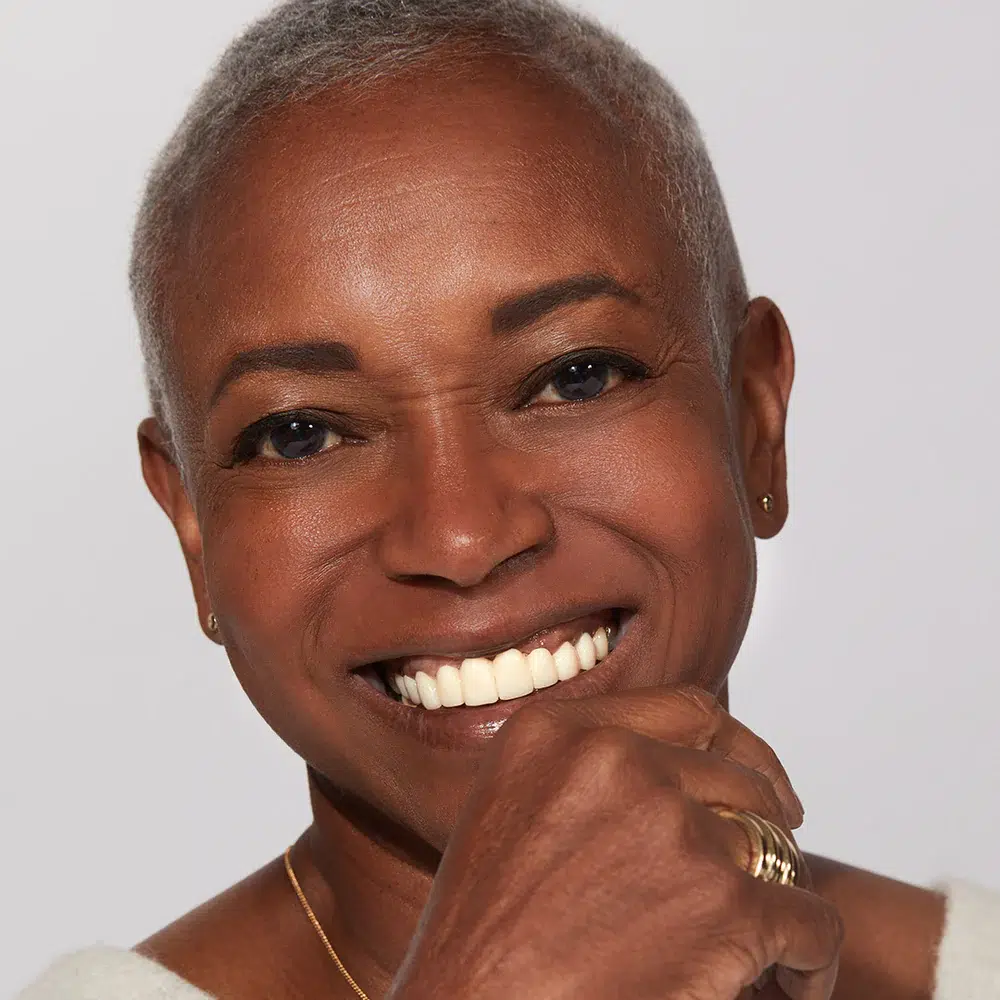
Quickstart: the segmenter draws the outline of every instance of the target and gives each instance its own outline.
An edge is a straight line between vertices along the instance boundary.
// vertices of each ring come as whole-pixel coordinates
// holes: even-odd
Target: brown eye
[[[271,426],[259,439],[258,452],[262,457],[289,460],[301,460],[333,447],[341,443],[342,437],[325,424],[303,418],[293,418]]]
[[[544,388],[534,396],[531,402],[548,404],[564,402],[581,402],[596,398],[608,389],[618,385],[625,377],[621,370],[609,363],[593,360],[581,360],[566,364],[556,371],[552,378]]]

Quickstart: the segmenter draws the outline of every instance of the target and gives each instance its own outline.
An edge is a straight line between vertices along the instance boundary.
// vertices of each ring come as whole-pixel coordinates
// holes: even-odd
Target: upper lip
[[[523,620],[517,624],[505,622],[483,627],[482,623],[464,628],[458,623],[450,625],[447,632],[424,637],[405,645],[370,652],[354,669],[416,656],[435,656],[458,659],[477,657],[491,658],[499,653],[527,642],[541,633],[589,615],[606,611],[618,611],[623,605],[601,602],[548,614],[545,618],[525,624]]]

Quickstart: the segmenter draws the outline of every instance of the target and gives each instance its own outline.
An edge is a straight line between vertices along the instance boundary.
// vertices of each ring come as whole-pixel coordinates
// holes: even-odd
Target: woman
[[[747,626],[755,583],[754,538],[777,533],[786,517],[784,425],[793,372],[792,342],[776,305],[750,297],[708,156],[685,107],[656,74],[610,35],[550,3],[532,0],[292,0],[232,46],[153,172],[137,231],[132,276],[155,414],[139,428],[144,478],[178,533],[206,635],[224,645],[240,682],[265,720],[309,764],[314,822],[288,854],[127,953],[95,952],[73,958],[25,996],[320,997],[620,996],[725,1000],[740,996],[927,997],[944,913],[939,896],[796,853],[790,837],[803,809],[772,750],[726,713],[726,678]]]

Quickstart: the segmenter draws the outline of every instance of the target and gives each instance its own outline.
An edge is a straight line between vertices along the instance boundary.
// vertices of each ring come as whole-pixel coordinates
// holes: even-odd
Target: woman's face
[[[711,364],[706,319],[696,275],[680,252],[633,154],[570,95],[497,63],[463,74],[426,70],[346,100],[316,99],[273,116],[249,137],[194,218],[169,288],[182,478],[157,448],[148,422],[143,431],[146,478],[178,528],[203,618],[213,610],[238,679],[268,724],[321,774],[430,843],[440,847],[468,790],[486,740],[513,711],[529,702],[689,681],[718,692],[744,633],[754,585],[753,523],[743,490],[776,492],[780,511],[757,530],[777,530],[783,505],[781,434],[791,354],[777,311],[767,306],[735,360],[737,391],[721,386]],[[513,701],[435,709],[404,704],[391,690],[392,677],[428,674],[513,647],[551,649],[604,628],[619,645],[595,669]]]

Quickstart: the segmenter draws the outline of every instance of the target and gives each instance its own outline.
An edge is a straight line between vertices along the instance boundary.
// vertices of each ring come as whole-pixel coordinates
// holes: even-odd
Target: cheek
[[[475,762],[465,755],[432,750],[415,765],[412,740],[398,738],[359,708],[343,672],[328,668],[336,650],[324,647],[322,633],[332,617],[339,623],[363,623],[371,613],[368,580],[355,587],[360,575],[370,576],[363,543],[384,514],[376,510],[371,497],[384,493],[386,473],[370,478],[354,477],[346,487],[343,478],[318,468],[315,475],[264,484],[235,481],[219,492],[205,516],[205,568],[212,599],[226,621],[227,651],[238,681],[263,719],[291,749],[338,786],[379,807],[430,843],[440,842],[457,814],[474,774]],[[341,629],[326,627],[325,638],[337,640]]]
[[[752,549],[724,411],[657,400],[603,422],[580,421],[578,427],[568,426],[546,443],[546,466],[553,479],[558,502],[599,520],[639,545],[643,550],[678,567],[713,569],[719,562]]]
[[[743,638],[752,604],[755,584],[755,550],[724,410],[688,407],[658,400],[608,424],[604,431],[582,425],[572,441],[564,440],[550,450],[563,484],[559,502],[627,541],[651,568],[655,593],[648,594],[655,635],[664,643],[665,681],[692,681],[715,691],[724,679]]]
[[[586,533],[605,560],[638,559],[650,570],[651,589],[668,588],[670,593],[649,593],[649,604],[671,603],[670,638],[687,648],[704,640],[725,642],[740,629],[753,588],[753,542],[745,521],[724,412],[675,400],[654,399],[632,405],[612,406],[573,416],[533,419],[516,431],[493,437],[493,447],[508,450],[517,460],[504,464],[518,480],[505,488],[533,492],[550,508],[557,530],[573,532],[572,520],[581,517],[599,530]],[[300,468],[235,473],[201,505],[205,572],[212,604],[226,621],[228,638],[249,665],[281,664],[280,683],[292,684],[288,671],[305,670],[330,656],[331,614],[350,631],[371,614],[371,602],[381,591],[372,541],[394,515],[392,498],[412,500],[413,482],[401,489],[393,456],[372,447]]]
[[[228,632],[242,647],[287,652],[290,644],[308,647],[313,638],[310,623],[344,599],[338,589],[379,515],[372,498],[380,495],[385,473],[367,456],[345,455],[345,462],[318,461],[307,466],[240,473],[215,491],[203,514],[204,566],[211,600],[227,623]],[[343,587],[348,599],[345,612],[350,613],[350,589]]]
[[[264,721],[300,756],[336,782],[367,799],[377,799],[376,790],[392,779],[391,747],[375,754],[365,750],[380,744],[364,714],[349,710],[352,700],[348,679],[342,672],[326,669],[330,652],[320,641],[321,626],[333,608],[340,621],[364,614],[336,591],[345,574],[338,562],[350,556],[353,538],[363,527],[349,512],[366,509],[354,494],[363,486],[357,482],[349,490],[333,488],[341,478],[318,466],[311,472],[298,468],[291,474],[240,473],[214,489],[200,508],[204,540],[204,568],[211,601],[225,623],[227,653],[238,681]]]

